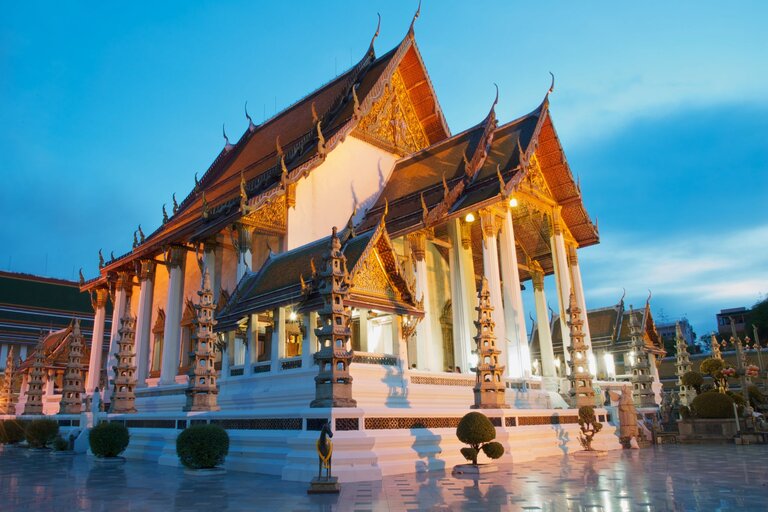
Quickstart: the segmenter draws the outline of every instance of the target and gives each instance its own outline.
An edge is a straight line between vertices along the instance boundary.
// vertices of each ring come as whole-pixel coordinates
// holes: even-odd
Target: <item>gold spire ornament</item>
[[[68,351],[66,368],[63,380],[63,386],[60,404],[59,414],[80,414],[82,406],[82,399],[85,392],[83,380],[83,367],[81,362],[83,346],[83,339],[80,328],[80,320],[76,318],[68,345]]]
[[[111,413],[135,413],[135,388],[137,383],[135,357],[135,330],[136,318],[130,314],[130,302],[126,302],[125,312],[120,321],[120,327],[118,331],[119,338],[117,342],[119,352],[115,353],[117,364],[114,368],[114,377]]]
[[[8,351],[2,385],[0,387],[0,415],[16,415],[16,402],[17,396],[14,392],[13,385],[16,369],[14,358],[14,351],[15,347],[11,345]]]
[[[215,324],[214,313],[216,306],[213,301],[213,292],[211,288],[209,269],[205,268],[202,273],[201,288],[197,293],[200,298],[199,303],[194,305],[196,311],[196,315],[191,343],[192,349],[189,354],[189,369],[188,373],[189,381],[186,391],[186,400],[185,411],[216,411],[220,409],[217,403],[218,392],[214,350],[217,340],[213,330]]]
[[[23,415],[43,415],[43,407],[42,398],[44,394],[43,386],[44,386],[43,378],[44,374],[44,342],[45,336],[41,331],[39,340],[33,356],[33,364],[28,374],[28,387],[26,395],[27,399],[26,403],[24,407]]]
[[[505,399],[505,391],[506,387],[503,374],[506,365],[500,364],[499,358],[501,352],[496,345],[496,337],[494,331],[495,324],[492,318],[493,307],[491,304],[487,278],[483,277],[481,288],[478,294],[478,304],[475,309],[479,318],[474,322],[477,332],[475,339],[479,359],[476,370],[476,383],[474,389],[474,404],[471,408],[489,409],[510,408]]]

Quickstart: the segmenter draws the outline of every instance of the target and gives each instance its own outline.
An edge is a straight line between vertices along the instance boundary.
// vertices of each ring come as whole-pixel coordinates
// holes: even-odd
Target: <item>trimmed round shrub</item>
[[[102,422],[89,431],[89,443],[92,453],[96,456],[102,458],[118,457],[128,446],[130,436],[127,428],[122,423],[112,423]]]
[[[700,367],[701,373],[709,375],[714,377],[718,372],[722,371],[725,367],[723,360],[715,358],[707,358],[701,362]]]
[[[211,424],[189,426],[178,435],[176,442],[176,449],[181,463],[186,467],[193,469],[202,469],[213,468],[223,464],[229,449],[229,437],[226,431],[220,426]]]
[[[708,391],[695,397],[691,405],[696,417],[708,419],[721,419],[732,418],[734,414],[733,407],[734,402],[732,398],[726,394],[715,391]]]
[[[500,442],[494,442],[487,443],[482,446],[482,450],[485,455],[491,459],[499,459],[504,453],[504,449]]]
[[[692,387],[698,392],[700,392],[701,388],[704,383],[704,379],[702,374],[698,372],[694,371],[688,371],[682,376],[681,380],[683,385]]]
[[[748,386],[748,390],[751,404],[754,406],[758,404],[762,404],[766,402],[766,396],[758,386],[753,384]]]
[[[27,423],[25,430],[25,437],[31,448],[46,448],[57,437],[59,430],[59,426],[57,420],[47,419],[37,419]]]
[[[489,458],[494,459],[500,458],[504,453],[504,448],[499,442],[491,442],[496,436],[496,432],[494,427],[490,420],[484,414],[477,412],[470,412],[461,419],[457,428],[457,438],[464,443],[469,445],[469,448],[462,448],[461,452],[464,457],[474,465],[477,465],[477,457],[481,451],[486,454]]]
[[[67,451],[69,448],[69,443],[61,435],[57,435],[53,442],[53,449],[56,451]]]
[[[13,444],[21,442],[25,439],[25,433],[22,424],[17,420],[4,420],[0,422],[0,443],[7,444]]]
[[[473,445],[477,445],[491,441],[496,438],[496,432],[494,427],[490,420],[484,414],[477,412],[470,412],[461,419],[457,429],[456,434],[459,440],[466,444]]]

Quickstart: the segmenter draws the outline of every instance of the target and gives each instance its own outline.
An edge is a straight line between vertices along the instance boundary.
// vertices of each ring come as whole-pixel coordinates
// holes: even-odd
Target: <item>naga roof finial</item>
[[[102,269],[105,265],[104,257],[103,256],[102,249],[99,249],[98,253],[99,263],[98,265],[99,269]]]
[[[222,134],[225,140],[225,145],[224,150],[227,151],[231,150],[234,146],[231,144],[225,131],[225,126],[226,125],[222,124]]]
[[[426,223],[427,218],[429,213],[429,210],[425,201],[423,191],[420,195],[420,198],[422,210],[422,220]]]
[[[248,112],[247,107],[247,102],[246,100],[244,108],[245,112],[245,115],[249,122],[248,131],[252,133],[256,128],[256,126]]]
[[[208,203],[205,196],[205,191],[203,191],[202,194],[202,218],[207,219],[209,215],[209,210]]]
[[[116,259],[115,254],[114,256],[114,251],[110,251],[110,253],[111,261],[115,261]]]
[[[249,210],[248,203],[248,198],[246,188],[246,184],[244,176],[244,173],[241,169],[240,176],[240,186],[239,184],[240,192],[240,210],[243,214],[247,214]]]
[[[381,17],[380,13],[377,13],[378,21],[376,30],[371,40],[369,47],[369,53],[375,54],[374,47],[374,43],[380,32],[381,18]]]
[[[419,0],[418,6],[416,12],[415,12],[410,25],[409,31],[411,32],[413,31],[416,20],[420,17],[421,1],[422,0]]]
[[[195,184],[195,188],[198,188],[200,183],[197,174],[197,172],[195,172],[194,177]]]
[[[144,243],[145,239],[145,234],[144,234],[140,224],[138,226],[139,241],[140,243]]]
[[[450,190],[447,183],[445,175],[445,173],[443,173],[442,178],[443,191],[444,199],[448,196]]]
[[[276,150],[278,157],[282,157],[284,154],[284,152],[280,142],[280,138],[279,134],[276,138],[275,144]]]
[[[85,283],[85,278],[83,274],[82,267],[79,270],[79,282],[80,286],[84,285]]]
[[[496,169],[497,177],[499,181],[500,191],[500,195],[504,196],[506,192],[506,185],[500,169],[500,165],[498,164],[497,163]]]
[[[167,223],[169,219],[166,209],[166,205],[165,202],[162,206],[162,212],[163,218],[162,222],[163,224]]]
[[[360,117],[361,111],[359,99],[356,93],[357,85],[352,85],[353,107],[353,115],[354,119],[358,119]]]
[[[384,210],[383,214],[383,218],[386,218],[389,212],[389,205],[388,198],[385,198]]]
[[[321,125],[321,121],[318,120],[316,125],[317,127],[318,145],[317,149],[318,153],[321,157],[325,157],[326,153],[327,153],[326,148],[326,142],[322,132]]]
[[[174,215],[178,212],[179,206],[176,199],[175,195],[175,191],[172,195],[173,208],[172,209],[173,215]]]
[[[133,243],[132,248],[134,248],[135,249],[139,244],[137,237],[137,231],[135,230],[133,234]]]

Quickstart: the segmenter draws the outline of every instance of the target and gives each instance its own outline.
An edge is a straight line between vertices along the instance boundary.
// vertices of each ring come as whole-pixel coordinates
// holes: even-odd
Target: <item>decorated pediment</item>
[[[396,70],[393,74],[391,80],[385,87],[381,97],[373,105],[369,111],[360,121],[353,134],[367,141],[402,154],[412,153],[429,146],[429,140],[420,121],[400,72]]]
[[[527,171],[521,182],[520,186],[521,190],[525,191],[546,199],[554,200],[554,196],[548,185],[537,156],[534,152],[530,157],[527,166]]]
[[[287,230],[287,223],[288,193],[280,193],[266,201],[255,209],[255,211],[249,212],[240,219],[241,223],[250,227],[256,231],[264,234],[279,235],[285,234]]]
[[[388,299],[394,301],[402,301],[402,295],[392,282],[384,268],[377,251],[370,252],[367,258],[363,261],[359,262],[353,272],[352,280],[353,282],[353,289],[356,294],[376,297]]]

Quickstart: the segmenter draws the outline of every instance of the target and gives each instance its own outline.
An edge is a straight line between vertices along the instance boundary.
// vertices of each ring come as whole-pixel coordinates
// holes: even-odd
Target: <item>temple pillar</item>
[[[255,315],[249,315],[246,330],[246,339],[244,351],[244,366],[243,375],[253,375],[253,355],[258,352],[257,348],[258,324],[258,317]],[[233,344],[238,342],[235,337]]]
[[[503,222],[500,236],[501,270],[502,275],[506,336],[511,341],[508,345],[510,352],[505,362],[508,366],[511,378],[528,378],[532,373],[532,368],[523,309],[523,305],[513,222],[511,209],[507,209]]]
[[[113,313],[111,326],[110,339],[106,365],[107,375],[107,380],[105,392],[105,401],[109,403],[112,391],[112,384],[115,378],[115,368],[117,364],[116,354],[118,350],[117,343],[119,336],[120,321],[125,312],[126,304],[129,304],[129,294],[133,285],[132,280],[133,276],[127,272],[122,271],[117,274],[115,286],[113,304]]]
[[[541,362],[541,371],[543,379],[553,379],[557,377],[548,311],[544,289],[544,273],[542,268],[536,261],[532,261],[529,265],[531,269],[532,283],[533,283],[537,325]]]
[[[571,280],[576,299],[577,304],[581,310],[583,323],[584,340],[588,347],[587,354],[590,370],[593,376],[597,376],[597,361],[595,358],[591,341],[590,327],[588,320],[588,311],[586,306],[584,293],[577,253],[577,247],[571,243],[568,247],[568,261]]]
[[[45,374],[46,378],[44,388],[44,392],[43,397],[50,397],[54,395],[55,382],[55,378],[56,374],[54,369],[48,369]]]
[[[506,333],[500,271],[498,254],[497,235],[499,227],[495,213],[491,210],[486,209],[480,211],[480,215],[483,239],[483,257],[484,277],[487,279],[491,305],[493,307],[492,316],[495,326],[494,332]],[[505,333],[501,335],[505,337],[497,344],[496,349],[500,351],[499,361],[506,362],[508,358],[508,343]],[[509,375],[508,365],[505,364],[504,377]]]
[[[221,356],[221,370],[219,376],[219,384],[226,381],[230,378],[230,374],[229,345],[230,347],[229,339],[231,335],[229,332],[219,333],[219,341],[222,340],[221,336],[223,336],[223,343],[219,349]]]
[[[273,314],[273,326],[271,342],[271,370],[273,373],[279,371],[281,368],[281,360],[285,355],[285,322],[286,316],[284,307],[276,308]]]
[[[307,369],[312,367],[314,361],[313,356],[317,349],[317,338],[314,331],[317,326],[317,312],[312,311],[303,314],[304,331],[302,341],[302,353],[301,357],[302,363],[301,368]]]
[[[161,366],[160,385],[168,385],[175,384],[179,365],[181,334],[180,322],[182,317],[184,278],[185,249],[181,247],[173,247],[166,252],[166,263],[169,275],[166,311]]]
[[[27,345],[21,345],[19,355],[19,357],[22,361],[27,359]],[[102,321],[102,337],[103,335],[103,330],[104,326]]]
[[[94,299],[92,303],[95,311],[90,354],[85,390],[86,394],[92,395],[99,382],[99,378],[101,373],[104,331],[105,325],[105,311],[108,293],[107,288],[99,288],[95,290]]]
[[[154,275],[156,268],[156,264],[150,260],[141,260],[140,265],[139,278],[140,284],[139,299],[137,309],[136,332],[136,347],[137,387],[145,387],[149,369],[149,359],[152,317],[153,296],[154,290]]]
[[[0,368],[1,368],[5,369],[6,365],[7,353],[8,353],[9,345],[7,344],[3,344],[0,348]]]
[[[369,328],[369,310],[365,309],[359,309],[359,339],[360,351],[369,352],[368,334]]]
[[[423,231],[408,235],[411,250],[413,255],[416,278],[415,289],[416,299],[422,301],[425,316],[418,325],[416,331],[415,347],[417,368],[424,370],[438,371],[441,369],[429,368],[432,361],[432,345],[435,338],[432,331],[430,292],[428,282],[426,255],[426,235]]]
[[[214,301],[218,301],[221,289],[221,267],[222,261],[221,254],[222,246],[214,239],[207,239],[204,244],[204,252],[203,256],[204,266],[209,272],[214,299]]]
[[[563,345],[563,354],[567,371],[570,372],[570,367],[568,363],[570,360],[570,328],[568,325],[568,314],[567,310],[571,288],[571,282],[567,266],[567,257],[560,216],[558,206],[553,213],[551,235],[550,239],[552,259],[554,268],[559,309],[559,321]]]
[[[249,270],[252,263],[252,256],[251,252],[252,240],[252,229],[242,224],[237,224],[236,230],[237,236],[235,244],[235,249],[238,257],[237,264],[236,279],[238,283],[248,270]]]
[[[454,351],[454,364],[464,372],[469,371],[470,366],[472,346],[471,319],[468,314],[470,307],[474,302],[474,294],[467,295],[468,288],[467,281],[471,281],[471,287],[474,288],[474,270],[472,262],[471,246],[467,237],[466,244],[462,234],[462,222],[459,218],[448,222],[447,229],[452,246],[449,256],[450,271]]]
[[[395,339],[394,352],[398,357],[401,370],[407,369],[409,364],[408,359],[408,341],[405,337],[403,326],[403,315],[393,315],[393,335]]]

